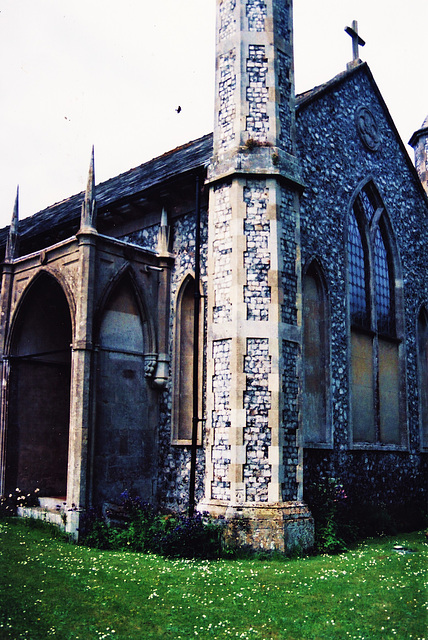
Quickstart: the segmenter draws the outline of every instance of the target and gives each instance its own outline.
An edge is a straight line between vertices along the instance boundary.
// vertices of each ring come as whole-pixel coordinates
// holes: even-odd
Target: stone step
[[[66,498],[64,497],[39,497],[38,499],[40,507],[44,509],[55,512],[55,511],[60,512],[65,510],[65,506]]]
[[[63,512],[54,510],[50,510],[44,507],[18,507],[17,514],[19,517],[36,519],[43,520],[47,522],[51,523],[57,526],[63,530],[65,530],[65,522],[63,518]]]
[[[65,529],[66,517],[63,515],[67,513],[66,504],[66,498],[59,496],[57,497],[39,497],[38,500],[40,506],[26,507],[18,507],[17,512],[17,516],[42,520],[54,524],[63,530]]]

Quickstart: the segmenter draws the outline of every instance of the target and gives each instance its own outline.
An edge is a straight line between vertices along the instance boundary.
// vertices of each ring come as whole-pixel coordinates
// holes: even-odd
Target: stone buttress
[[[301,285],[299,239],[299,193],[302,187],[299,168],[295,155],[295,130],[291,0],[217,0],[216,55],[216,89],[214,150],[207,178],[210,185],[208,278],[207,411],[208,442],[205,498],[198,509],[225,516],[231,522],[230,535],[239,544],[248,544],[256,548],[288,550],[298,546],[306,548],[313,544],[313,520],[302,498],[302,449],[299,438],[299,383],[301,340]]]

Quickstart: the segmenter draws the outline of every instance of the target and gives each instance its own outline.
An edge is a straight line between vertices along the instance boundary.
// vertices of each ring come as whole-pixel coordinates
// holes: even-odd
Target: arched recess
[[[145,374],[145,358],[148,336],[146,316],[131,273],[127,270],[114,284],[99,314],[97,342],[97,355],[95,397],[96,416],[93,449],[93,502],[98,504],[116,500],[124,489],[135,490],[146,500],[152,499],[155,474],[156,454],[156,421],[153,417],[153,408]]]
[[[421,432],[421,445],[423,449],[428,449],[428,311],[423,306],[419,314],[417,331],[418,337],[418,371],[419,393],[419,409]]]
[[[353,200],[348,219],[347,253],[348,259],[348,300],[351,346],[350,368],[351,384],[351,411],[353,444],[392,445],[404,446],[406,442],[405,402],[403,349],[401,337],[403,325],[401,291],[396,283],[401,282],[399,257],[391,224],[378,190],[371,180],[360,186]]]
[[[178,291],[175,313],[174,344],[172,393],[172,443],[180,445],[190,445],[192,438],[193,412],[193,379],[195,296],[195,281],[192,274],[187,274]],[[198,413],[201,418],[202,404],[202,396],[203,318],[201,313],[198,333],[199,349],[198,376],[199,380],[198,399]],[[202,436],[199,421],[198,434],[198,444],[201,444]]]
[[[26,291],[14,318],[9,344],[10,366],[8,394],[8,409],[6,459],[6,491],[18,488],[27,492],[39,488],[41,496],[65,497],[67,492],[67,474],[69,434],[71,358],[72,324],[69,305],[63,289],[53,276],[45,272],[36,277]]]
[[[302,409],[304,440],[306,446],[317,445],[328,445],[331,440],[331,429],[329,429],[329,382],[330,378],[329,361],[328,318],[326,288],[319,264],[314,259],[303,274],[303,404]]]

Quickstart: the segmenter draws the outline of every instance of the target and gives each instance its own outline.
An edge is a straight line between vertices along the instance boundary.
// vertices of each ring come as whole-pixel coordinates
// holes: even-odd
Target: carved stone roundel
[[[380,134],[378,125],[373,114],[367,107],[359,107],[356,112],[356,122],[357,130],[362,141],[367,148],[372,151],[376,151],[380,145]]]

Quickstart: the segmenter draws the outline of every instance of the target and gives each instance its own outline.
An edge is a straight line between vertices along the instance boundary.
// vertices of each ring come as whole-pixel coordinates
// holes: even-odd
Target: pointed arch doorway
[[[39,488],[40,496],[65,497],[67,490],[67,475],[69,436],[71,357],[72,327],[69,306],[63,290],[55,278],[46,273],[37,277],[25,294],[13,324],[10,345],[9,403],[6,450],[6,491],[10,492],[18,488],[23,492],[29,492]]]

